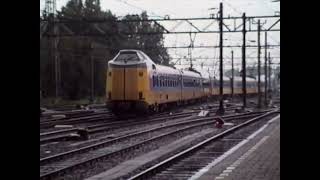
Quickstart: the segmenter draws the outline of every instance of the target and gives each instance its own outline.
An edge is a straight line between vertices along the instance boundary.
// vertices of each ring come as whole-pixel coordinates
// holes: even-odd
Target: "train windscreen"
[[[116,61],[126,61],[124,62],[133,61],[139,61],[139,58],[136,52],[121,52],[115,60]]]

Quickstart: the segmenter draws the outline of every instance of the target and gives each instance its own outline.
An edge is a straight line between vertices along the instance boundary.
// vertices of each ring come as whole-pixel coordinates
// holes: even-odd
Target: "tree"
[[[102,16],[103,12],[101,10],[100,4],[100,0],[85,0],[84,16],[87,18],[97,18]]]
[[[136,34],[143,32],[163,32],[163,29],[156,23],[152,23],[148,21],[139,21],[137,22],[128,22],[122,23],[118,30],[121,32],[133,32],[133,34],[127,36],[122,40],[124,41],[122,45],[123,48],[137,49],[141,50],[147,54],[155,63],[160,64],[169,65],[169,56],[165,47],[164,49],[163,41],[164,39],[163,34],[146,35],[142,34]],[[146,12],[142,12],[140,16],[138,15],[129,15],[125,16],[123,20],[147,20],[148,16]]]
[[[107,61],[112,59],[118,52],[119,50],[129,48],[142,50],[156,63],[169,65],[169,56],[166,49],[163,46],[163,40],[164,38],[162,34],[148,35],[134,34],[141,32],[162,32],[163,30],[159,25],[153,22],[144,21],[120,23],[116,22],[119,19],[110,11],[102,11],[99,0],[85,0],[84,3],[80,0],[70,0],[58,13],[57,18],[62,19],[79,20],[72,23],[64,23],[64,26],[76,34],[83,33],[97,33],[106,34],[105,36],[93,37],[95,36],[82,38],[75,36],[59,38],[59,46],[58,46],[61,69],[61,84],[60,95],[66,99],[79,99],[88,97],[91,91],[91,61],[93,61],[94,69],[94,81],[95,95],[103,96],[105,93],[105,76]],[[55,89],[54,62],[49,57],[50,48],[46,45],[51,38],[42,38],[40,41],[40,67],[41,85],[45,92],[45,96],[49,97],[55,95]],[[149,19],[147,13],[145,11],[140,15],[128,15],[124,17],[124,20],[128,19],[143,20]],[[102,19],[108,19],[103,23],[86,23],[83,19],[89,20]],[[133,35],[125,35],[120,32],[133,32]]]

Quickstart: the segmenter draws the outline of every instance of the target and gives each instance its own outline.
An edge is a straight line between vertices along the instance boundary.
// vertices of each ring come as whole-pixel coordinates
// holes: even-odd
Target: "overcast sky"
[[[113,14],[120,17],[129,14],[140,14],[144,9],[149,14],[150,18],[159,18],[168,15],[172,18],[210,17],[210,13],[217,13],[217,10],[208,10],[211,8],[218,8],[220,2],[223,2],[224,8],[224,16],[241,16],[244,11],[248,17],[249,16],[274,15],[276,11],[280,11],[280,2],[271,2],[274,0],[100,0],[101,5],[103,10],[111,10]],[[204,49],[192,49],[192,57],[200,57],[205,59],[197,59],[195,64],[199,64],[202,62],[210,68],[211,71],[214,63],[215,64],[214,60],[209,58],[219,58],[219,49],[217,48]],[[165,35],[165,46],[188,46],[190,43],[190,38],[188,34],[181,34],[179,35]],[[218,45],[219,34],[197,34],[195,38],[194,45]],[[224,33],[225,45],[242,45],[242,33]],[[188,56],[188,49],[169,49],[169,53],[172,58]],[[280,32],[268,32],[268,44],[280,44]],[[271,49],[270,50],[274,62],[280,62],[280,47]],[[253,41],[257,41],[257,32],[252,33],[247,33],[247,44],[252,45],[257,45],[257,42],[249,42],[249,40]],[[237,59],[237,57],[241,57],[241,48],[233,48],[235,60],[235,66],[240,65],[241,58]],[[184,21],[175,31],[184,31],[195,30]],[[211,21],[193,21],[191,22],[201,29],[213,22]],[[229,68],[228,58],[231,56],[231,48],[224,48],[224,56],[226,59],[226,63],[225,67]],[[257,57],[257,48],[248,48],[247,52],[247,56],[252,57]],[[165,22],[160,23],[169,30],[173,28],[178,22]],[[233,28],[235,22],[237,26],[241,24],[241,20],[234,22],[233,20],[224,22],[231,28]],[[270,27],[278,18],[274,18],[272,19],[268,19],[266,23],[263,27],[266,28]],[[57,0],[57,9],[59,9],[69,0]],[[207,30],[218,30],[218,22],[214,22]],[[44,4],[45,0],[40,0],[40,9],[44,9]],[[264,44],[264,33],[261,33],[261,43]],[[248,59],[249,64],[257,61],[257,59],[252,59]],[[262,60],[264,57],[264,48],[261,52]],[[273,28],[278,29],[280,28],[280,23]],[[181,64],[187,64],[188,62],[182,60]],[[252,24],[252,29],[256,28],[256,25]],[[178,59],[171,59],[174,62]],[[248,22],[246,27],[249,27]],[[216,65],[214,69],[217,69]]]

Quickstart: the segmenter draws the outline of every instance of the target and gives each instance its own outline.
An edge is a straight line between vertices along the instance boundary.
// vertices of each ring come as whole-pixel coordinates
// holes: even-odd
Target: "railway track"
[[[179,180],[191,178],[194,174],[219,157],[225,152],[240,142],[248,136],[255,130],[258,129],[254,126],[250,126],[250,125],[270,116],[274,115],[278,111],[272,111],[259,116],[246,121],[211,137],[206,139],[199,143],[181,152],[163,160],[149,168],[137,174],[130,177],[125,177],[130,180],[147,179],[152,179],[156,180],[161,179],[179,179]]]
[[[104,159],[108,159],[120,156],[120,157],[129,152],[141,148],[149,144],[161,141],[163,139],[177,136],[176,134],[185,132],[186,133],[192,130],[198,129],[205,126],[210,127],[216,122],[211,119],[214,117],[208,117],[204,118],[200,118],[195,120],[173,124],[167,126],[144,131],[111,140],[95,144],[90,146],[75,150],[59,154],[46,158],[40,159],[40,179],[50,179],[58,176],[62,173],[66,173],[71,172],[81,167],[87,166],[91,166],[93,163],[98,162]],[[170,127],[172,128],[175,126],[181,126],[178,130],[174,129],[168,132],[162,133],[145,140],[140,141],[133,144],[125,147],[121,147],[116,150],[110,152],[110,150],[98,151],[102,148],[110,145],[117,142],[122,141],[129,138],[133,139],[144,134],[150,134],[150,132]],[[244,113],[240,115],[235,115],[223,116],[224,119],[227,120],[248,118],[259,115],[259,113]],[[63,161],[68,157],[69,158],[67,161]]]
[[[200,110],[195,110],[197,111],[187,112],[181,112],[173,114],[165,113],[158,114],[154,116],[145,118],[137,118],[129,120],[123,119],[115,121],[116,119],[109,118],[108,120],[112,121],[113,119],[113,122],[108,122],[95,125],[87,126],[88,132],[90,134],[92,134],[112,129],[122,128],[126,126],[130,126],[148,123],[151,123],[160,122],[164,120],[174,119],[187,117],[200,112]],[[55,141],[61,141],[69,137],[71,132],[72,133],[76,133],[78,130],[78,128],[69,128],[71,129],[67,129],[54,131],[44,133],[40,133],[40,144],[42,144]],[[236,109],[236,107],[230,107],[226,108],[227,111],[231,111]],[[208,112],[213,113],[217,110],[216,109],[212,109]],[[99,121],[101,117],[98,117]],[[94,117],[89,117],[92,118],[96,118]]]
[[[103,117],[107,118],[112,120],[117,118],[118,119],[137,118],[139,117],[133,114],[126,116],[118,117],[114,116],[111,112],[107,111],[94,112],[93,110],[89,110],[85,111],[79,110],[80,111],[70,112],[60,112],[55,114],[60,115],[66,115],[66,117],[62,118],[55,118],[51,119],[45,118],[41,118],[40,123],[40,129],[51,128],[57,125],[63,124],[64,125],[71,125],[76,124],[103,120]],[[186,108],[192,108],[202,106],[206,106],[218,108],[218,104],[200,103],[202,104],[197,104],[182,108],[183,107],[179,107],[172,110],[175,111],[181,111]],[[152,116],[156,117],[159,116],[168,115],[173,112],[161,112],[163,113],[158,113]]]
[[[164,120],[176,118],[180,118],[190,116],[191,113],[188,113],[184,114],[179,114],[171,116],[155,118],[150,118],[144,119],[147,121],[140,122],[143,120],[139,119],[124,120],[118,121],[108,122],[95,125],[87,126],[88,132],[90,134],[99,133],[97,132],[106,131],[112,129],[122,128],[126,126],[130,126],[137,125],[145,123],[155,122]],[[77,132],[78,128],[72,128],[70,129],[61,130],[45,133],[41,133],[40,136],[40,144],[48,143],[49,142],[58,141],[63,139],[69,136],[70,133],[74,133]]]
[[[61,115],[63,115],[68,118],[72,118],[85,116],[91,114],[95,112],[94,110],[73,110],[71,111],[58,111],[48,112],[44,112],[40,118],[40,121],[46,121],[55,120],[54,116]]]
[[[144,129],[150,129],[152,128],[156,130],[162,128],[156,128],[162,126],[163,129],[167,125],[181,123],[181,124],[186,123],[186,124],[194,122],[192,119],[190,122],[190,118],[201,119],[201,118],[195,116],[191,116],[188,114],[178,114],[173,116],[168,117],[152,118],[148,120],[142,121],[137,122],[133,120],[131,122],[127,121],[123,122],[107,123],[102,127],[99,125],[95,125],[88,127],[88,131],[90,135],[104,131],[112,131],[108,133],[111,134],[113,132],[117,133],[112,137],[120,137],[131,134],[135,134],[138,130],[142,131]],[[94,144],[98,142],[102,142],[107,139],[108,141],[111,137],[105,134],[100,138],[93,139],[87,142],[83,141],[82,145],[80,147],[87,145]],[[62,140],[68,136],[64,134],[42,139],[40,139],[40,143],[52,142],[55,141]],[[65,147],[61,149],[64,151],[69,151],[72,149],[79,147],[79,146],[71,147]],[[46,149],[51,151],[51,154],[59,153],[60,149],[56,152],[49,149]],[[260,112],[253,112],[249,114],[259,114],[265,112],[264,111]],[[76,129],[70,129],[68,133],[76,132]],[[58,146],[55,144],[54,149]],[[46,157],[43,154],[42,157]],[[227,115],[223,117],[228,117]],[[64,145],[66,144],[61,144]]]
[[[115,119],[115,116],[111,114],[109,113],[111,112],[100,112],[96,113],[82,115],[81,117],[76,117],[68,118],[70,117],[56,119],[52,119],[40,122],[40,129],[52,128],[53,127],[56,125],[71,125],[81,123],[96,121],[99,121],[107,119]]]

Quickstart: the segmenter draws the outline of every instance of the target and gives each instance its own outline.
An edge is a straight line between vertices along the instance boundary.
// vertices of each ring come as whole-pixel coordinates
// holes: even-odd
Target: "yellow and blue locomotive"
[[[219,80],[211,77],[202,77],[201,73],[187,70],[180,70],[170,67],[155,64],[146,54],[138,50],[121,50],[115,57],[115,58],[108,62],[107,79],[106,85],[107,105],[110,109],[116,112],[121,111],[133,110],[144,111],[160,111],[166,107],[172,105],[177,105],[184,104],[191,101],[196,101],[204,98],[219,95]],[[223,90],[225,95],[231,94],[231,82],[230,78],[223,77]],[[247,79],[247,93],[256,93],[256,84],[254,80]],[[240,79],[234,79],[234,94],[241,94],[242,90],[239,82],[241,83]]]

